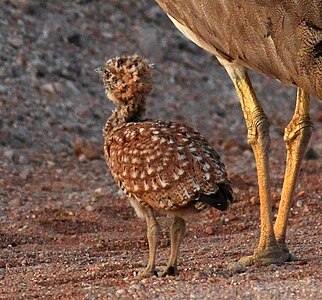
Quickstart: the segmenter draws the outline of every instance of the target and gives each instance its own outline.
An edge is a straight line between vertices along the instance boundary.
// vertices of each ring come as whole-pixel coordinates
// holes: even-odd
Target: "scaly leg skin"
[[[168,275],[174,276],[179,274],[177,267],[177,259],[180,245],[184,237],[186,230],[186,224],[184,219],[180,217],[176,216],[171,227],[171,248],[170,257],[166,267],[164,271],[160,276],[164,277]]]
[[[144,210],[144,214],[146,219],[147,227],[147,235],[149,247],[149,258],[147,266],[144,270],[139,273],[139,276],[143,278],[154,276],[158,276],[155,266],[156,253],[157,245],[159,238],[160,231],[160,227],[155,217],[154,218],[153,210],[150,208],[145,208]]]
[[[286,232],[288,220],[294,194],[296,183],[302,160],[304,155],[312,133],[312,122],[310,121],[309,108],[310,103],[309,94],[298,88],[295,112],[291,121],[285,129],[284,140],[286,144],[287,152],[285,175],[279,208],[277,218],[275,223],[274,230],[277,241],[284,253],[288,254],[288,261],[292,261],[297,260],[296,256],[290,253],[286,245]]]
[[[265,114],[254,92],[245,68],[231,64],[224,64],[235,86],[242,108],[248,132],[247,136],[248,142],[251,146],[253,150],[256,162],[257,169],[259,190],[261,227],[260,240],[256,250],[252,256],[244,257],[240,259],[238,265],[247,266],[255,264],[261,265],[276,264],[281,264],[287,259],[276,242],[273,226],[271,196],[271,188],[269,170],[269,150],[270,146],[269,127],[269,123]],[[235,269],[234,264],[230,268]]]

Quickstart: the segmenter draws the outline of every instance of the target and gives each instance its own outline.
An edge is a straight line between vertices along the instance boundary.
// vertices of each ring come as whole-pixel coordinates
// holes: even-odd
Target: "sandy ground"
[[[139,0],[71,1],[6,0],[0,2],[0,271],[0,299],[233,299],[321,299],[322,212],[322,101],[312,100],[312,116],[315,128],[311,143],[303,165],[291,215],[288,237],[290,250],[300,257],[300,261],[279,266],[252,267],[239,274],[228,272],[227,266],[242,256],[251,254],[259,237],[259,206],[254,158],[246,140],[246,132],[239,104],[232,86],[225,71],[214,58],[183,38],[153,1]],[[102,128],[113,106],[106,101],[102,84],[94,70],[112,56],[133,53],[144,55],[154,64],[154,92],[148,103],[148,117],[185,122],[203,133],[222,156],[233,184],[236,201],[228,212],[223,213],[213,210],[188,218],[188,233],[182,245],[179,266],[181,273],[178,277],[139,279],[134,275],[146,264],[148,252],[144,222],[138,219],[126,199],[120,194],[107,169],[102,154]],[[295,92],[294,87],[286,87],[266,77],[251,72],[254,86],[271,123],[272,150],[271,155],[274,213],[278,207],[284,168],[285,150],[282,137],[284,128],[292,116]],[[169,218],[159,215],[163,231],[158,251],[158,270],[163,268],[169,253]]]

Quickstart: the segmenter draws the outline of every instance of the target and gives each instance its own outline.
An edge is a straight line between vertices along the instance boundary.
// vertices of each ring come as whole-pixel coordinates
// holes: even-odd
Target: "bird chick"
[[[107,97],[117,105],[104,127],[104,152],[107,163],[113,176],[121,188],[129,198],[139,217],[146,219],[149,250],[149,259],[147,267],[139,274],[143,277],[158,275],[155,266],[156,250],[160,231],[160,227],[154,215],[154,210],[163,211],[175,218],[171,227],[171,251],[169,260],[162,276],[178,274],[177,259],[180,245],[185,234],[186,226],[184,216],[190,213],[196,213],[208,208],[213,207],[223,211],[233,202],[232,189],[224,166],[217,153],[201,134],[184,124],[143,119],[146,97],[152,92],[151,67],[146,59],[134,55],[113,58],[107,61],[105,67],[98,69],[102,76]]]

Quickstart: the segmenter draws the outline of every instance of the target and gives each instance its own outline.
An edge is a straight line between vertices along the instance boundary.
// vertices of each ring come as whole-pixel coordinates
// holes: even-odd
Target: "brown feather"
[[[270,76],[288,84],[294,84],[309,92],[313,93],[322,99],[322,53],[321,49],[322,37],[322,0],[285,1],[267,0],[170,0],[155,0],[159,5],[174,19],[185,28],[193,32],[198,38],[198,44],[222,59],[232,61]]]

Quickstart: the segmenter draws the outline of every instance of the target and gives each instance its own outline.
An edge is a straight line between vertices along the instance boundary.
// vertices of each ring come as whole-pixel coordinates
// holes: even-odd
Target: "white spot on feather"
[[[205,180],[209,180],[210,178],[210,173],[207,173],[203,176]]]
[[[151,175],[155,170],[155,169],[149,166],[147,169],[148,176],[149,175]]]
[[[150,187],[149,186],[147,182],[145,180],[144,182],[144,190],[147,191],[148,191]]]
[[[185,160],[186,158],[186,156],[182,154],[183,155],[179,155],[179,160]]]
[[[160,184],[162,188],[164,188],[168,186],[169,184],[166,182],[160,177],[158,177],[159,181]]]
[[[156,184],[154,180],[152,180],[152,186],[153,190],[157,191],[156,190],[158,189],[158,185]]]

